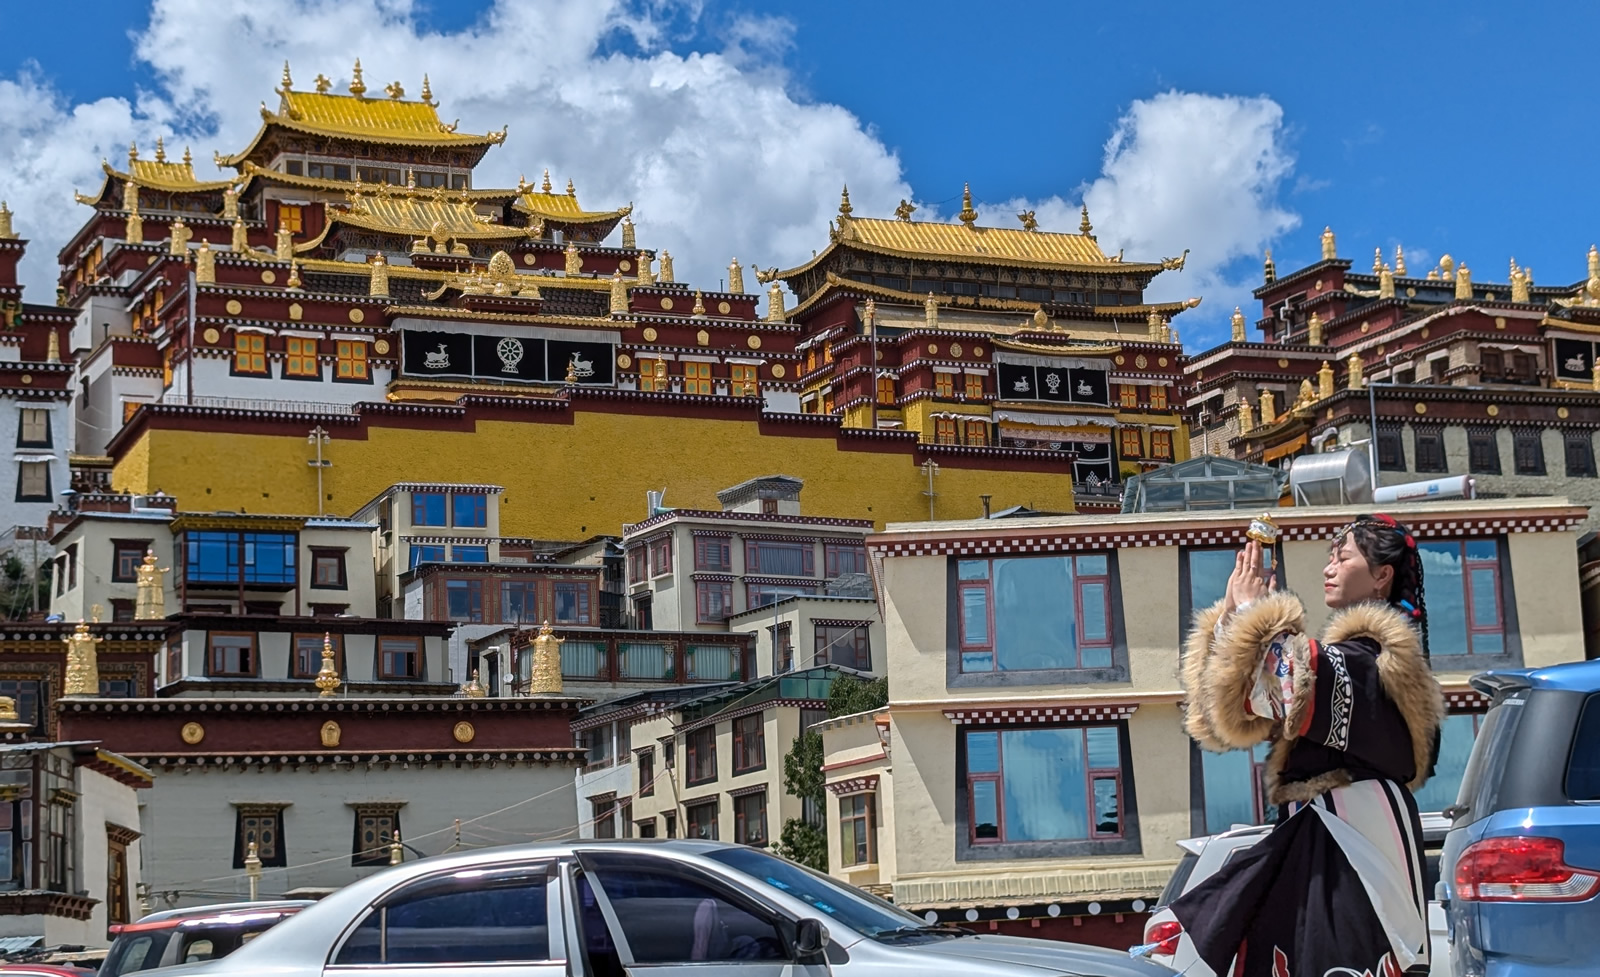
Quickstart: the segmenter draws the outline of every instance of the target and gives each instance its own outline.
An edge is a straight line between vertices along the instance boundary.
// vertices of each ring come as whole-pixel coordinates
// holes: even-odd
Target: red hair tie
[[[1404,542],[1408,548],[1415,548],[1415,540],[1413,536],[1409,534],[1404,536]]]
[[[1378,513],[1380,514],[1374,514],[1372,518],[1388,526],[1392,527],[1396,527],[1396,521],[1390,515]]]

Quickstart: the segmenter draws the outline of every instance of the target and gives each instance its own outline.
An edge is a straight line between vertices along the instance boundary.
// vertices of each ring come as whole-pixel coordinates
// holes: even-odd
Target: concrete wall
[[[462,845],[477,847],[575,836],[572,772],[567,767],[531,765],[431,766],[375,763],[293,769],[263,765],[196,768],[161,774],[146,795],[144,854],[147,881],[156,894],[178,892],[176,899],[153,898],[154,909],[246,898],[249,887],[242,871],[233,868],[237,804],[286,804],[282,826],[288,868],[266,868],[260,890],[264,896],[275,896],[299,887],[338,887],[379,870],[351,865],[356,803],[400,803],[401,840],[427,854],[443,853],[454,845],[454,819],[463,820]],[[480,821],[471,820],[510,808]],[[407,861],[419,857],[408,850]]]
[[[140,792],[95,770],[79,767],[78,786],[82,793],[77,808],[81,840],[78,863],[79,885],[100,901],[85,925],[91,938],[81,941],[88,945],[105,945],[108,914],[105,902],[108,878],[109,848],[107,842],[107,826],[112,825],[134,831],[141,831]],[[127,892],[129,919],[137,919],[139,915],[138,886],[142,879],[142,851],[143,839],[132,842],[127,849]]]

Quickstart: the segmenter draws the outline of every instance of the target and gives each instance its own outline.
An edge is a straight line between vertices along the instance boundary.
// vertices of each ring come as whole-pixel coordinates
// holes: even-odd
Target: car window
[[[1198,855],[1186,852],[1180,860],[1157,901],[1156,908],[1164,907],[1180,896],[1198,861]]]
[[[672,964],[723,961],[788,959],[787,947],[771,918],[687,870],[660,859],[595,856],[590,876],[611,904],[636,964]]]
[[[1591,694],[1586,700],[1579,720],[1566,775],[1566,796],[1573,801],[1600,801],[1600,694]]]
[[[884,933],[925,925],[925,921],[865,892],[757,849],[740,847],[709,852],[706,857],[734,869],[753,880],[800,900],[827,917],[863,935],[871,937]]]
[[[184,950],[181,963],[191,963],[209,960],[213,957],[213,945],[210,939],[197,939],[188,943]]]
[[[118,941],[122,946],[111,966],[103,971],[106,977],[118,977],[122,975],[153,968],[159,964],[159,949],[165,945],[168,934],[145,933],[129,937],[125,941],[119,936]]]
[[[1527,701],[1527,690],[1523,689],[1510,694],[1492,707],[1484,717],[1464,773],[1456,804],[1469,824],[1492,813],[1492,804],[1513,740]]]
[[[443,880],[427,880],[402,891],[371,912],[359,925],[336,954],[335,963],[343,965],[385,963],[497,963],[549,960],[548,879],[541,868],[536,876],[525,872],[497,879],[473,873],[460,873]]]

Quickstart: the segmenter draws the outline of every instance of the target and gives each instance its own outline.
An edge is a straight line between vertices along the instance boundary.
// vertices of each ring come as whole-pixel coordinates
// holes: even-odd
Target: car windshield
[[[925,922],[881,899],[783,859],[752,848],[730,848],[708,853],[708,857],[805,903],[835,921],[864,936],[879,937],[885,934],[919,932],[926,928]]]

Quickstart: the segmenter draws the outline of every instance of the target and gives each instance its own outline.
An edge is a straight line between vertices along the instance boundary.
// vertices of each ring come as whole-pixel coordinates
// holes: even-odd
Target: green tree
[[[819,732],[809,729],[802,732],[784,758],[784,785],[787,792],[803,801],[816,819],[792,818],[785,821],[776,850],[778,854],[819,871],[828,871],[828,833],[822,813],[826,810],[823,772],[823,742]],[[839,676],[832,682],[828,702],[829,719],[882,708],[888,703],[887,679],[863,680],[850,676]]]

